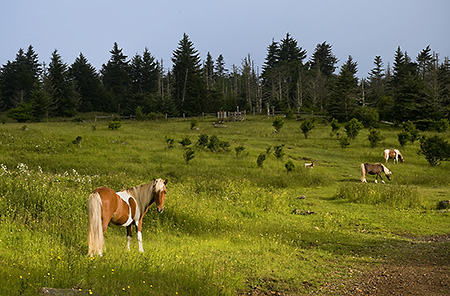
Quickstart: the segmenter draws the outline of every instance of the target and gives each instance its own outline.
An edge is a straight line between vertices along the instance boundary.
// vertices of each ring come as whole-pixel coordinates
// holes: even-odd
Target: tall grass
[[[109,130],[106,123],[97,123],[95,130],[90,123],[54,123],[10,124],[0,126],[0,201],[0,295],[34,295],[42,287],[73,288],[102,295],[232,295],[248,293],[270,294],[275,291],[297,296],[316,291],[327,281],[351,276],[351,269],[362,264],[380,262],[393,247],[409,242],[397,234],[426,235],[448,232],[448,212],[435,211],[437,202],[449,194],[448,163],[432,168],[416,154],[416,144],[404,148],[405,164],[387,165],[394,173],[390,184],[360,184],[359,166],[362,161],[374,162],[382,160],[382,149],[371,149],[365,129],[345,150],[341,148],[336,137],[330,137],[331,126],[317,124],[305,140],[297,121],[286,121],[280,133],[274,133],[271,120],[263,118],[250,118],[246,122],[229,123],[227,128],[215,129],[209,120],[198,120],[198,130],[191,130],[189,121],[142,122],[123,122],[118,130]],[[106,248],[104,258],[87,257],[87,196],[97,186],[108,186],[117,190],[147,182],[156,177],[169,178],[168,191],[164,214],[158,214],[152,207],[144,218],[143,237],[145,254],[138,253],[136,240],[132,240],[131,251],[126,252],[125,228],[109,227],[105,234]],[[183,146],[177,144],[169,149],[165,139],[172,138],[176,144],[186,135],[195,142],[202,133],[230,143],[230,152],[213,152],[195,147],[195,157],[186,164]],[[386,147],[395,145],[396,129],[381,129]],[[283,144],[285,154],[281,160],[273,155],[274,147]],[[262,169],[255,161],[262,152],[267,155]],[[317,160],[314,169],[303,168],[303,163]],[[234,147],[245,147],[245,153],[236,157]],[[285,167],[287,160],[295,166],[288,172]]]

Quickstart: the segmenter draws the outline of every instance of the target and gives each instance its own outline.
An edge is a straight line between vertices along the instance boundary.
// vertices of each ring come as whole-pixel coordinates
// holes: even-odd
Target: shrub
[[[121,123],[119,121],[115,120],[116,121],[112,121],[108,123],[108,128],[111,130],[117,130],[121,127]]]
[[[22,102],[16,108],[8,110],[7,116],[21,123],[34,120],[34,115],[33,117],[34,109],[32,103]]]
[[[409,141],[411,137],[411,134],[409,132],[403,131],[399,133],[398,132],[398,136],[397,134],[399,144],[403,147]]]
[[[314,121],[312,120],[307,120],[303,122],[300,127],[305,137],[306,140],[308,137],[309,132],[314,128]]]
[[[290,160],[286,162],[285,167],[287,171],[288,172],[289,172],[293,171],[295,167],[294,163]]]
[[[331,121],[331,126],[332,130],[330,134],[331,137],[336,134],[337,134],[337,133],[341,127],[339,124],[337,119],[333,118]]]
[[[184,147],[188,146],[192,144],[192,142],[188,136],[184,136],[184,138],[180,141],[178,142]]]
[[[368,128],[369,127],[377,127],[378,125],[379,119],[379,115],[378,111],[374,108],[370,108],[370,107],[365,106],[363,107],[358,109],[355,113],[355,117],[363,123],[364,127]]]
[[[262,153],[258,156],[257,161],[257,163],[258,167],[262,168],[263,166],[263,164],[266,159],[266,155],[263,153]]]
[[[368,139],[372,148],[376,147],[381,142],[382,138],[381,133],[379,129],[371,128],[370,128],[369,132]]]
[[[186,149],[184,154],[184,158],[186,162],[187,163],[195,157],[195,151],[191,148],[190,147]]]
[[[449,143],[442,138],[438,136],[433,136],[431,137],[423,137],[421,140],[419,154],[424,155],[426,159],[432,167],[433,166],[439,165],[444,161],[450,160],[450,147]]]
[[[350,145],[350,141],[348,137],[341,137],[339,140],[341,148],[346,148]]]
[[[411,121],[406,121],[408,122],[403,122],[403,127],[404,131],[409,133],[410,135],[409,142],[410,140],[412,144],[413,143],[420,138],[418,129],[416,127]]]
[[[360,131],[363,127],[363,124],[355,118],[354,118],[350,120],[345,126],[346,133],[349,138],[354,139],[356,138]]]
[[[284,144],[276,146],[275,147],[274,156],[278,159],[282,159],[285,154],[284,150],[283,147],[284,149]]]
[[[443,118],[438,121],[435,122],[434,125],[435,130],[439,132],[446,132],[449,128],[450,130],[450,124],[448,119],[444,118]]]
[[[235,147],[236,157],[239,157],[241,153],[245,150],[245,147],[242,145],[238,145],[240,146]]]
[[[190,129],[193,130],[197,128],[198,124],[198,120],[196,118],[192,118],[194,119],[191,119],[190,124]]]
[[[198,136],[198,140],[196,145],[199,147],[204,148],[208,146],[209,140],[209,136],[205,134],[204,135],[203,133]]]
[[[138,106],[136,109],[135,113],[136,119],[136,120],[140,121],[144,121],[146,119],[146,115],[144,114],[143,109],[141,106]]]
[[[165,143],[166,141],[167,147],[167,148],[172,149],[170,148],[174,148],[174,139],[172,138],[166,138]]]
[[[275,118],[272,124],[272,125],[275,129],[278,134],[282,128],[284,124],[284,120],[280,117],[276,117],[278,118]]]

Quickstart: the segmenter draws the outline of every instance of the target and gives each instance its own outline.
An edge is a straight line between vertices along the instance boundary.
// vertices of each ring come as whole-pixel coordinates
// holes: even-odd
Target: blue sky
[[[166,68],[171,66],[171,57],[184,33],[188,34],[203,61],[209,51],[215,60],[219,54],[223,54],[228,70],[234,65],[240,66],[243,59],[250,55],[256,67],[261,68],[272,40],[279,41],[289,32],[302,48],[307,50],[308,60],[317,44],[325,41],[332,45],[333,53],[339,60],[338,67],[351,55],[358,64],[358,77],[366,77],[373,65],[374,56],[380,55],[385,65],[391,64],[398,45],[413,58],[428,45],[443,58],[450,57],[450,16],[450,0],[431,0],[427,1],[411,0],[318,0],[314,1],[288,0],[271,1],[247,0],[208,1],[204,0],[181,1],[177,0],[156,1],[134,0],[127,1],[109,0],[79,0],[75,1],[55,0],[15,0],[0,2],[0,64],[5,64],[9,60],[14,60],[18,50],[32,45],[39,56],[40,61],[48,63],[52,52],[56,49],[69,66],[82,51],[91,64],[98,69],[109,60],[112,47],[115,41],[129,58],[147,48],[156,59],[163,60]]]

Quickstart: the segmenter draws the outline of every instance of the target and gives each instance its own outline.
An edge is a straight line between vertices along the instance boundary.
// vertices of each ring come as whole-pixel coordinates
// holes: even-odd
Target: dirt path
[[[434,296],[443,295],[450,295],[450,235],[445,235],[419,239],[414,239],[409,246],[401,249],[392,261],[385,264],[380,268],[363,272],[349,283],[341,283],[340,286],[334,286],[326,287],[323,295],[414,295]]]

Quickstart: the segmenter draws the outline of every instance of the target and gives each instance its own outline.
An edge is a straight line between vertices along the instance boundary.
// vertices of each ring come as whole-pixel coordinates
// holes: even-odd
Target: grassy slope
[[[437,167],[430,167],[422,156],[417,155],[418,143],[402,148],[406,163],[399,165],[388,164],[393,173],[393,181],[388,184],[360,184],[359,163],[382,161],[382,149],[397,146],[396,129],[387,127],[381,131],[385,139],[379,148],[371,149],[367,140],[368,130],[363,130],[347,149],[341,149],[335,137],[330,137],[330,127],[317,123],[307,140],[301,134],[298,121],[287,121],[279,134],[274,134],[271,119],[250,119],[244,122],[228,123],[228,128],[214,128],[209,120],[199,120],[199,131],[191,131],[189,121],[149,122],[122,122],[122,127],[116,131],[108,130],[105,122],[95,123],[50,123],[0,125],[0,162],[5,166],[0,171],[0,261],[2,265],[0,294],[34,295],[41,286],[64,288],[75,287],[105,295],[131,294],[160,295],[231,295],[255,289],[265,291],[282,290],[292,294],[303,294],[319,289],[324,282],[339,278],[351,277],[357,267],[381,263],[399,247],[410,242],[407,237],[448,233],[449,213],[435,210],[437,201],[448,198],[450,191],[449,162]],[[86,198],[93,188],[104,185],[117,189],[147,182],[154,177],[169,178],[166,211],[161,215],[151,210],[144,220],[144,255],[138,254],[135,240],[131,252],[125,252],[125,229],[110,226],[106,234],[106,255],[102,258],[88,259],[86,240]],[[195,144],[200,133],[217,136],[232,145],[229,153],[215,153],[197,149],[193,160],[187,165],[183,158],[184,149],[177,142],[188,135]],[[362,198],[351,203],[346,199],[334,198],[339,191],[352,195],[361,192]],[[278,161],[273,155],[273,146],[284,144],[285,157]],[[256,166],[256,157],[272,147],[262,169]],[[366,200],[366,195],[388,197],[399,203]],[[302,168],[307,159],[317,160],[317,165],[313,170]],[[283,163],[291,159],[297,168],[288,174]],[[244,156],[237,158],[233,148],[239,145],[245,146]],[[173,138],[177,144],[174,149],[167,149],[165,137]],[[413,205],[406,205],[398,200],[408,200],[413,196]],[[82,137],[80,145],[71,143],[78,136]],[[292,214],[296,210],[300,213],[312,211],[311,215]],[[306,199],[297,199],[304,194]]]

